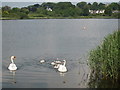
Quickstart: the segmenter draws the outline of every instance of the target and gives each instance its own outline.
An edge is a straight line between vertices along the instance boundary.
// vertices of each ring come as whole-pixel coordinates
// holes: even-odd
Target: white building
[[[92,14],[101,14],[105,12],[105,10],[90,10],[88,11]]]
[[[104,10],[100,10],[99,13],[104,13],[106,11]]]
[[[113,13],[119,13],[119,11],[118,10],[114,10],[114,11],[111,12]]]
[[[48,11],[52,11],[52,9],[47,7],[46,10]]]

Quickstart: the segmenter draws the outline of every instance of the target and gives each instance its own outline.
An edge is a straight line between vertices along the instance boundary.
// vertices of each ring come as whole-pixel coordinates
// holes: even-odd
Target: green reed
[[[95,77],[96,76],[100,78],[111,79],[114,81],[116,81],[120,80],[120,54],[119,56],[120,50],[120,31],[118,31],[120,30],[116,31],[112,34],[110,34],[106,37],[104,39],[102,43],[94,49],[90,51],[88,61],[89,59],[89,63]]]

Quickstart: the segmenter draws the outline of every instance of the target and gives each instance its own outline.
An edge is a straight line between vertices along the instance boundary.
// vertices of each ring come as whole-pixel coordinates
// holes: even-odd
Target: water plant
[[[92,77],[93,79],[93,77],[96,78],[97,76],[97,79],[111,80],[113,83],[118,82],[120,82],[120,54],[119,56],[120,50],[120,30],[116,30],[118,31],[113,32],[113,34],[110,34],[106,37],[104,39],[101,44],[94,49],[90,51],[88,60],[89,62],[90,67],[92,72],[91,71]]]

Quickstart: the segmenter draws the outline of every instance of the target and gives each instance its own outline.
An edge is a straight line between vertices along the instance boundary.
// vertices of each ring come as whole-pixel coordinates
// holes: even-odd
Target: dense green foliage
[[[40,4],[29,5],[31,6],[19,8],[15,7],[16,8],[12,8],[8,6],[6,6],[2,7],[2,17],[17,18],[17,19],[36,18],[50,18],[52,17],[57,18],[61,17],[59,18],[68,18],[72,17],[74,18],[78,18],[82,16],[110,16],[118,18],[119,13],[118,12],[116,13],[112,13],[112,11],[118,11],[120,6],[118,3],[112,3],[108,5],[101,3],[93,2],[95,3],[80,2],[75,5],[74,5],[70,2],[60,2],[56,3],[50,2],[47,2]],[[88,11],[90,10],[105,10],[105,13],[100,14],[96,13],[93,13],[93,14]],[[50,9],[52,10],[49,10]]]
[[[112,15],[112,11],[110,7],[107,7],[105,10],[105,14],[111,16]]]
[[[119,82],[120,80],[120,54],[119,56],[120,50],[120,32],[119,30],[117,31],[112,34],[111,34],[104,38],[104,39],[101,45],[100,45],[96,48],[90,52],[89,59],[90,66],[93,72],[91,73],[93,74],[99,79],[109,79],[107,80],[111,79],[114,82]]]

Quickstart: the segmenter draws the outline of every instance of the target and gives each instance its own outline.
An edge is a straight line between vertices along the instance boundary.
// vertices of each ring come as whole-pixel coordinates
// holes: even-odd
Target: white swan
[[[61,64],[63,62],[59,61],[58,57],[56,61],[53,61],[57,64]]]
[[[13,60],[17,57],[14,56],[11,56],[11,63],[8,67],[8,68],[10,71],[14,71],[17,70],[17,69],[16,65],[15,65]]]
[[[43,58],[40,62],[40,63],[44,63],[45,61]]]
[[[58,69],[60,65],[61,64],[55,64],[54,67],[56,69]]]
[[[57,64],[61,64],[63,62],[59,61],[53,61]]]
[[[55,65],[56,64],[53,60],[53,62],[51,62],[51,65]]]
[[[57,64],[62,64],[62,62],[60,61],[54,61],[50,63],[52,64],[50,65],[54,65],[53,66]]]
[[[57,69],[59,68],[59,66],[63,63],[57,59],[59,58],[56,59],[58,60],[51,62],[51,66],[52,64],[56,70]]]
[[[52,63],[51,61],[51,65],[53,65],[55,69],[59,68],[59,65],[61,64],[57,63],[55,62],[57,61],[53,61]]]
[[[58,69],[58,71],[63,73],[68,71],[67,70],[67,69],[65,65],[66,65],[66,60],[62,60],[64,61],[63,65],[61,64]]]
[[[56,68],[57,64],[61,64],[62,62],[58,60],[58,57],[57,60],[56,60],[52,62],[51,61],[51,65],[55,66]]]

